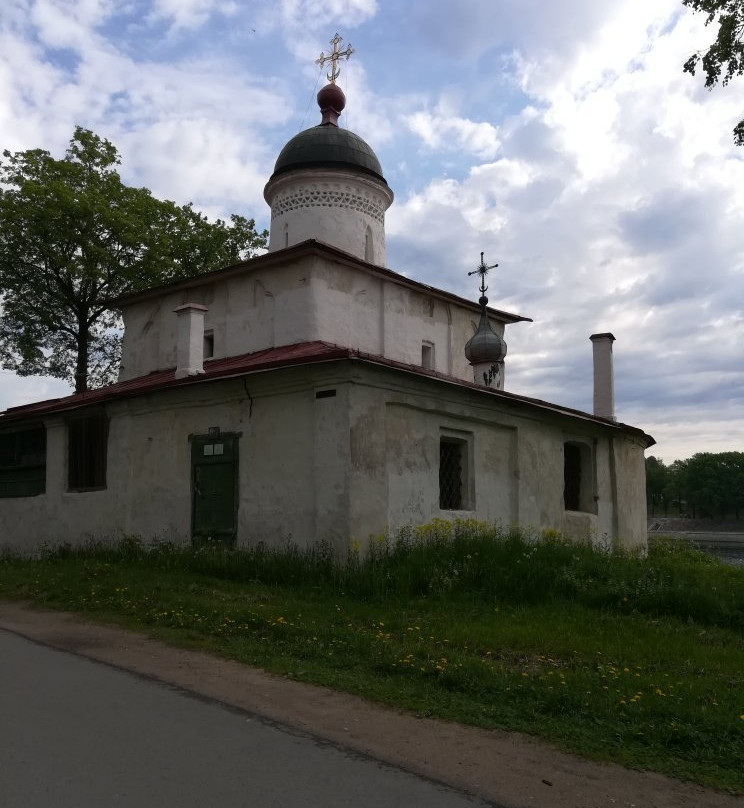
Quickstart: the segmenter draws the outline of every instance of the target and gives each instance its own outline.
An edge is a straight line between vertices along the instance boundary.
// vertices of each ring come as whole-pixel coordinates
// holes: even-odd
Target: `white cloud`
[[[173,30],[184,29],[195,29],[200,27],[214,15],[232,16],[237,13],[238,5],[234,0],[154,0],[151,15],[154,20],[161,19],[171,23]]]
[[[72,394],[72,388],[65,382],[60,380],[37,376],[18,377],[8,371],[0,369],[0,409],[4,409],[50,399],[63,397]]]
[[[731,143],[731,128],[741,115],[739,86],[706,92],[701,78],[682,74],[682,62],[711,39],[701,17],[685,12],[678,1],[514,0],[431,0],[401,4],[386,0],[267,0],[246,4],[231,0],[79,0],[6,0],[0,22],[0,126],[4,148],[15,150],[41,146],[61,155],[76,122],[108,137],[121,149],[125,179],[178,202],[191,201],[214,216],[242,212],[268,223],[262,190],[280,148],[295,132],[318,121],[312,83],[324,81],[314,61],[336,30],[358,50],[340,76],[349,103],[341,120],[377,151],[397,198],[386,219],[390,265],[414,277],[474,298],[478,294],[468,274],[484,250],[488,261],[501,264],[490,280],[490,303],[534,317],[537,322],[509,327],[508,389],[585,408],[591,402],[591,332],[615,332],[618,416],[657,433],[659,455],[669,460],[693,449],[742,446],[742,419],[735,409],[744,396],[742,276],[744,272],[744,159]],[[26,389],[29,380],[17,380],[11,391]]]
[[[271,4],[273,13],[277,18],[279,24],[295,29],[328,30],[336,25],[341,25],[351,28],[356,27],[369,20],[377,13],[378,7],[376,0],[280,0]]]
[[[82,52],[94,42],[94,31],[112,12],[112,0],[36,0],[31,4],[30,19],[41,42],[48,47],[59,49],[70,49],[76,52]]]
[[[499,126],[501,144],[499,160],[473,167],[461,181],[436,179],[406,200],[398,194],[397,210],[391,210],[389,253],[438,270],[426,279],[474,297],[464,274],[481,248],[501,264],[491,281],[491,304],[534,317],[537,323],[509,328],[509,389],[583,408],[590,407],[591,391],[589,333],[610,330],[616,334],[618,416],[649,428],[662,423],[659,439],[679,453],[693,446],[692,432],[676,445],[669,425],[650,415],[654,402],[665,411],[689,419],[693,404],[709,411],[712,426],[722,385],[744,385],[741,363],[743,330],[740,268],[744,262],[744,239],[736,215],[744,203],[744,162],[732,148],[726,120],[735,120],[735,97],[701,93],[680,68],[699,31],[689,17],[677,18],[676,3],[658,2],[641,15],[636,4],[617,4],[594,38],[576,44],[573,52],[538,54],[520,66],[521,82],[532,103]],[[435,134],[420,126],[429,146],[446,150]],[[741,440],[741,423],[731,434]],[[718,447],[737,445],[719,438]],[[700,441],[710,437],[701,424]]]
[[[498,152],[500,144],[497,128],[487,122],[475,122],[468,119],[423,111],[417,111],[405,117],[405,124],[411,131],[419,136],[428,148],[440,150],[463,150],[481,159],[493,159]]]
[[[242,133],[217,121],[203,117],[194,119],[174,118],[153,122],[146,132],[135,132],[121,135],[122,151],[128,155],[127,163],[130,171],[135,170],[138,177],[145,178],[156,196],[170,198],[179,203],[194,201],[198,209],[208,206],[223,218],[233,212],[240,212],[252,217],[265,208],[262,192],[267,178],[268,156],[263,154],[261,149],[251,149],[251,143],[245,141]]]
[[[576,42],[588,38],[607,16],[610,3],[599,3],[594,0],[557,0],[547,3],[542,0],[506,0],[496,3],[479,0],[429,0],[415,4],[411,12],[412,25],[430,46],[454,60],[476,60],[489,50],[517,42],[532,53],[545,52],[562,54],[575,47]]]

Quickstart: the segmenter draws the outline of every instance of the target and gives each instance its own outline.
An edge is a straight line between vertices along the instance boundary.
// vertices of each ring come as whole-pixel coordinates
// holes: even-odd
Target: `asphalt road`
[[[7,808],[103,808],[123,806],[142,808],[231,808],[241,806],[296,808],[395,808],[399,806],[425,806],[429,808],[471,808],[487,804],[379,762],[167,686],[76,655],[52,649],[0,630],[0,807]]]

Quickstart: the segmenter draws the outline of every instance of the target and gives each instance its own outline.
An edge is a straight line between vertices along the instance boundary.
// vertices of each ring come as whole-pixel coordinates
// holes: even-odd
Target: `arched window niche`
[[[591,445],[583,441],[569,440],[564,442],[564,510],[591,513],[596,513],[594,453]]]

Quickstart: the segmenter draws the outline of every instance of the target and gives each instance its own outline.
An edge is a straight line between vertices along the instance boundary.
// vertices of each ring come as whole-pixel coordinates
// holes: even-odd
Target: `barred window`
[[[108,421],[104,412],[70,419],[67,424],[68,442],[68,488],[70,491],[106,488]]]
[[[30,427],[0,432],[0,497],[34,496],[45,492],[46,472],[46,432],[43,424]]]
[[[440,438],[440,445],[439,488],[440,510],[462,510],[464,506],[464,477],[466,466],[466,459],[465,455],[467,445],[464,441],[448,438]]]

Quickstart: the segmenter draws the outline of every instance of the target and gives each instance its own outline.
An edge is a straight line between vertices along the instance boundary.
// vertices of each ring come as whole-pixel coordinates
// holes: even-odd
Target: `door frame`
[[[235,547],[237,537],[239,501],[239,442],[242,432],[223,432],[217,427],[211,427],[208,433],[189,434],[188,438],[190,445],[190,468],[191,540],[193,546],[198,547],[208,543],[208,539],[202,538],[196,534],[196,470],[198,466],[207,465],[228,465],[232,466],[234,487],[233,498],[233,528],[231,533],[220,535],[213,543],[219,543],[229,548]],[[214,460],[205,461],[203,446],[216,443],[229,444],[231,459],[226,461]]]

